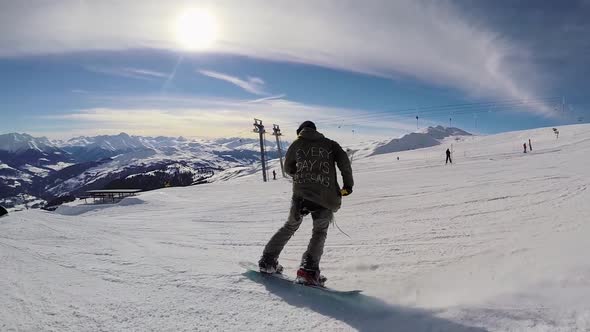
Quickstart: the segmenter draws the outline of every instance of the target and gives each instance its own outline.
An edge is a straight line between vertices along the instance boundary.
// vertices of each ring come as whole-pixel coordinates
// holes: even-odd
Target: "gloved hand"
[[[341,196],[346,196],[350,195],[353,191],[352,188],[348,188],[344,187],[346,188],[342,188],[340,191]]]

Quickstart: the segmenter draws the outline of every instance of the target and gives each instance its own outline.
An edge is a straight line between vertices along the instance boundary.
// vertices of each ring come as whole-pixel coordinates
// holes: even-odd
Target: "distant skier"
[[[337,142],[328,139],[318,132],[314,123],[310,121],[304,121],[297,130],[298,138],[291,144],[286,154],[285,165],[285,172],[293,177],[293,193],[290,211],[287,221],[272,237],[264,248],[263,254],[259,262],[259,270],[264,273],[281,273],[283,268],[278,262],[278,258],[284,247],[299,227],[302,221],[303,217],[311,213],[313,220],[313,227],[312,236],[305,252],[302,257],[300,268],[297,272],[297,281],[306,284],[323,286],[326,278],[320,275],[319,263],[322,255],[329,225],[333,218],[333,214],[341,207],[341,197],[351,194],[354,183],[350,161],[346,153]],[[339,167],[343,180],[343,189],[338,186],[335,164]]]
[[[276,180],[276,172],[274,169],[272,173],[273,175],[273,180]]]
[[[448,148],[446,151],[446,160],[445,164],[451,163],[452,165],[451,152]]]
[[[522,152],[527,153],[527,148],[526,141],[523,145],[524,151]]]

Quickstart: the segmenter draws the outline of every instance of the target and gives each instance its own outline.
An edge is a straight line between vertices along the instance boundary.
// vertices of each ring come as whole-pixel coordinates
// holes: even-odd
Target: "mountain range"
[[[87,190],[107,188],[137,188],[147,190],[170,186],[182,186],[224,180],[252,173],[259,169],[260,155],[258,139],[252,138],[189,139],[182,137],[155,137],[133,136],[123,133],[117,135],[83,136],[65,140],[51,140],[44,137],[34,137],[28,134],[11,133],[0,135],[0,205],[15,209],[42,207],[74,197],[81,197]],[[438,145],[446,137],[471,135],[461,129],[438,126],[427,128],[421,132],[413,133],[388,141],[366,143],[347,149],[352,155],[356,151],[360,157],[428,147]],[[276,144],[266,140],[266,148],[269,159],[278,158]]]
[[[20,205],[28,207],[39,207],[56,198],[65,195],[79,195],[88,190],[106,188],[114,181],[122,185],[121,179],[125,179],[140,176],[153,178],[157,177],[162,184],[174,183],[184,173],[184,184],[201,183],[208,179],[212,180],[223,175],[224,171],[237,167],[251,165],[260,160],[260,152],[257,139],[241,138],[226,138],[215,140],[157,137],[131,136],[125,133],[90,137],[78,137],[63,141],[31,136],[27,134],[9,133],[0,136],[0,204],[9,207]],[[266,147],[269,158],[277,158],[276,144],[268,141]],[[137,186],[137,178],[133,181]]]

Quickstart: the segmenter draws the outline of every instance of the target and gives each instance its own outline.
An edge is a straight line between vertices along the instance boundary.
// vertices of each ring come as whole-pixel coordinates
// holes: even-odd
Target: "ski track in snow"
[[[302,330],[345,331],[590,331],[590,263],[587,259],[590,231],[589,183],[590,125],[563,126],[558,141],[549,128],[448,141],[438,147],[361,158],[353,162],[356,186],[335,218],[350,239],[331,226],[322,265],[330,286],[336,289],[364,289],[362,296],[350,297],[321,294],[314,290],[296,289],[244,271],[237,262],[257,260],[265,243],[286,219],[290,202],[290,182],[283,180],[261,183],[258,174],[212,184],[148,192],[117,205],[85,206],[66,206],[55,212],[36,210],[17,212],[0,219],[0,331],[298,331]],[[280,257],[286,273],[294,273],[311,234],[311,221],[307,217]],[[455,165],[444,166],[444,150],[453,142]],[[533,141],[533,153],[523,154],[520,149],[529,136]]]

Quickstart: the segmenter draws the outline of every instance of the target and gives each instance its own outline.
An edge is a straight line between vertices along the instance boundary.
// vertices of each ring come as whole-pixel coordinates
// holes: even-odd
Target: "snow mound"
[[[145,203],[145,201],[138,197],[126,197],[117,204],[120,206],[127,206],[143,204]]]
[[[54,212],[58,214],[69,216],[78,216],[90,212],[104,209],[112,206],[115,204],[95,204],[89,203],[91,204],[63,204],[58,207]]]

